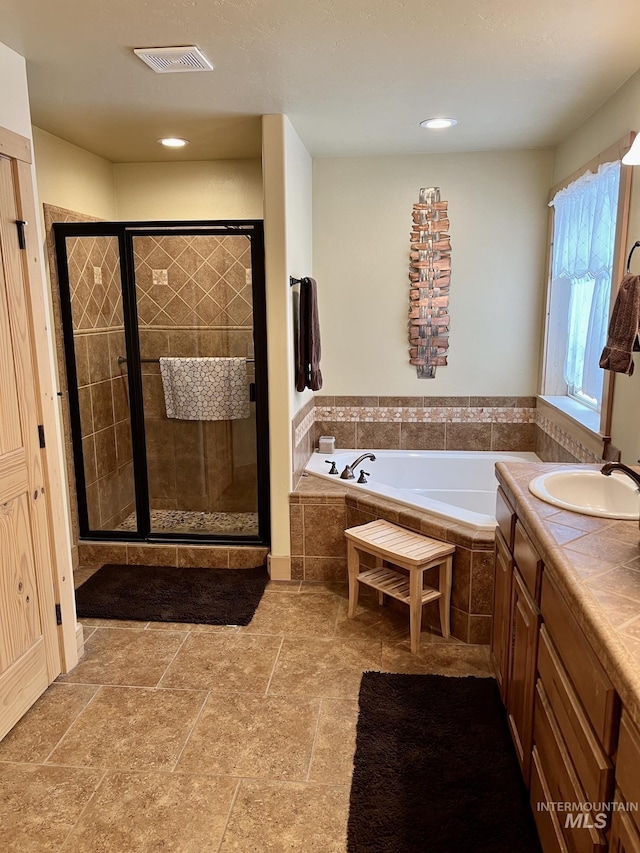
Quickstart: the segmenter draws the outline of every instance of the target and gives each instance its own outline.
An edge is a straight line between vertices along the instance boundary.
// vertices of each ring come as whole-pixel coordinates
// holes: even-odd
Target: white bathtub
[[[341,450],[332,455],[313,453],[305,469],[308,473],[369,494],[377,495],[404,505],[426,511],[438,518],[446,519],[480,530],[493,529],[496,523],[495,509],[497,482],[494,469],[496,461],[540,462],[536,454],[516,452],[417,451],[373,450],[376,461],[364,460],[354,471],[357,478],[361,469],[370,473],[367,484],[359,486],[355,480],[342,480],[336,475],[328,475],[330,467],[324,460],[334,461],[340,474],[347,464],[351,465],[365,450]]]

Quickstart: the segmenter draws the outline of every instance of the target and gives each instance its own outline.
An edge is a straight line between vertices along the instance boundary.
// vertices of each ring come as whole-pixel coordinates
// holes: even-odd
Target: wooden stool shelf
[[[452,579],[452,563],[455,546],[406,530],[383,520],[379,520],[345,530],[348,549],[349,593],[349,619],[355,616],[359,588],[361,584],[377,590],[379,604],[383,604],[385,594],[410,606],[410,617],[411,652],[416,653],[419,648],[421,626],[422,606],[430,601],[439,600],[442,635],[447,638],[450,634],[450,606]],[[424,586],[424,572],[439,566],[439,589]],[[376,567],[360,572],[360,553],[369,554],[375,558]],[[404,569],[408,575],[383,565],[384,561]]]

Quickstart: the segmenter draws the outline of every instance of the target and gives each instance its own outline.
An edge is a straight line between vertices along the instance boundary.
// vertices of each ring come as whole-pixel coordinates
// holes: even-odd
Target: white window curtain
[[[601,165],[596,175],[589,171],[564,189],[558,192],[550,204],[555,209],[552,269],[552,287],[569,288],[568,344],[564,369],[564,377],[570,389],[575,389],[601,404],[604,371],[597,364],[606,339],[613,260],[620,174],[620,161]]]

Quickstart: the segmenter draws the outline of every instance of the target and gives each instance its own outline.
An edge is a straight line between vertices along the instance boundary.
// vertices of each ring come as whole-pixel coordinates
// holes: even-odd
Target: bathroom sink
[[[633,482],[624,475],[614,473],[610,476],[605,476],[598,470],[578,470],[574,468],[556,470],[540,476],[529,482],[529,490],[537,497],[548,503],[560,508],[588,515],[609,518],[636,520],[640,517],[640,494]]]

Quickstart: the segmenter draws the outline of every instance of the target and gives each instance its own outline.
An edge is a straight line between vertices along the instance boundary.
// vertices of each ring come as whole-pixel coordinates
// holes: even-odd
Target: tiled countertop
[[[497,477],[514,504],[518,517],[537,548],[545,564],[545,570],[552,574],[577,620],[609,675],[625,706],[636,722],[640,725],[640,533],[638,522],[598,518],[561,510],[536,498],[529,492],[528,484],[531,479],[550,470],[569,467],[565,464],[531,463],[498,463],[496,467]],[[600,466],[582,464],[581,468],[597,470]]]

